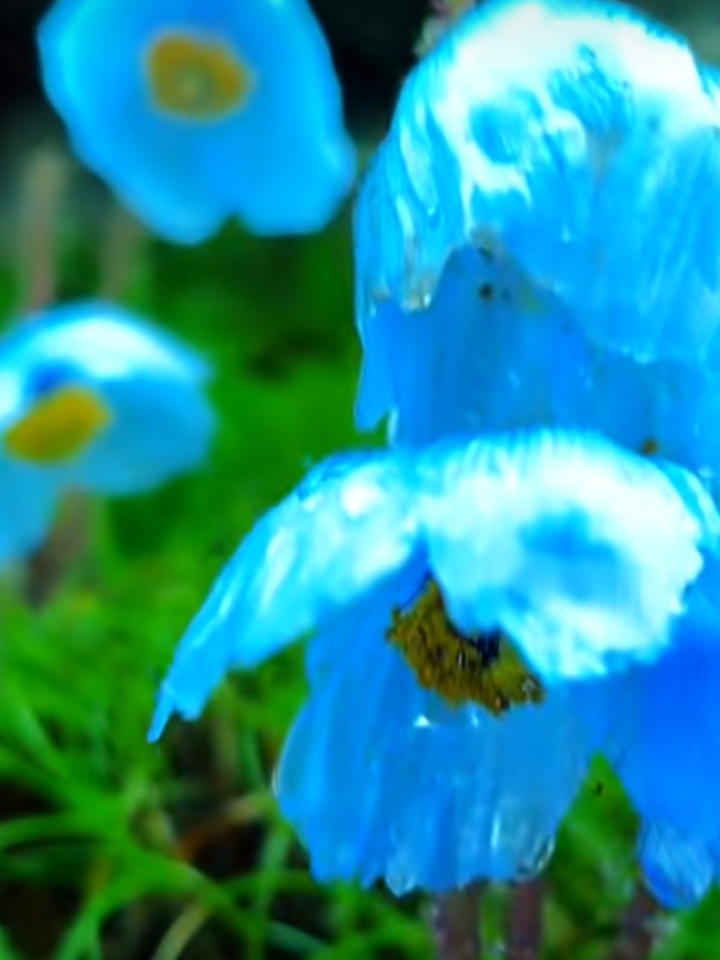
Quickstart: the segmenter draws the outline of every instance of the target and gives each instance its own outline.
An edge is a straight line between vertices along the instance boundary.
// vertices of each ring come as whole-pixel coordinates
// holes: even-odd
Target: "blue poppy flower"
[[[52,308],[0,339],[0,488],[2,495],[0,534],[0,563],[24,555],[38,545],[47,531],[59,493],[69,487],[105,494],[123,495],[146,491],[199,464],[206,455],[213,430],[213,414],[202,390],[210,371],[193,350],[124,309],[97,301]]]
[[[660,454],[703,473],[720,475],[717,422],[720,391],[720,166],[717,162],[720,118],[717,78],[698,66],[684,42],[626,9],[605,4],[520,0],[487,4],[469,14],[413,72],[403,90],[390,133],[378,152],[362,191],[356,214],[357,318],[366,354],[357,411],[360,425],[368,428],[390,413],[397,442],[425,442],[454,431],[548,425],[598,430],[633,449]]]
[[[258,234],[292,234],[320,230],[335,213],[355,179],[355,151],[343,124],[341,94],[325,39],[305,0],[152,0],[58,0],[40,26],[39,41],[43,79],[47,95],[68,126],[78,157],[112,186],[132,210],[157,232],[176,242],[195,243],[212,235],[227,218],[236,216]]]
[[[530,877],[547,861],[556,830],[583,778],[591,755],[617,738],[613,707],[617,677],[656,669],[673,652],[687,592],[704,597],[704,560],[715,557],[720,519],[701,483],[678,467],[664,469],[591,435],[549,432],[450,441],[415,452],[386,450],[337,457],[316,468],[295,492],[257,524],[226,569],[183,639],[160,693],[150,739],[157,739],[173,712],[195,719],[228,669],[253,667],[294,640],[313,631],[306,656],[311,693],[284,748],[274,786],[282,809],[309,849],[314,873],[319,879],[357,878],[366,885],[382,877],[398,894],[415,888],[444,891],[483,877],[502,880]]]

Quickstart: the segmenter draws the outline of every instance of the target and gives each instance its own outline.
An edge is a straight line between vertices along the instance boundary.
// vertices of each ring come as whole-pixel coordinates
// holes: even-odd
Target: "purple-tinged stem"
[[[482,890],[482,884],[474,884],[466,888],[437,897],[431,906],[429,920],[437,960],[480,960],[482,949],[480,931],[480,906]]]
[[[543,905],[545,884],[540,878],[530,882],[515,886],[511,890],[507,918],[506,960],[538,960],[541,951],[543,934]]]

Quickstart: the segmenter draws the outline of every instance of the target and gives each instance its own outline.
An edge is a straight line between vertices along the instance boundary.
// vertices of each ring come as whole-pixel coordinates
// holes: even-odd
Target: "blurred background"
[[[0,960],[295,960],[305,956],[323,960],[426,960],[432,955],[419,898],[396,901],[380,889],[365,893],[352,885],[317,887],[307,873],[305,856],[277,814],[269,789],[275,759],[305,690],[301,650],[290,650],[256,672],[229,679],[198,724],[174,723],[158,748],[145,743],[155,690],[181,634],[226,559],[256,518],[296,483],[310,464],[339,448],[381,440],[356,436],[351,416],[360,355],[352,320],[352,247],[349,210],[321,237],[261,242],[230,226],[212,242],[190,249],[169,246],[148,236],[67,153],[62,126],[42,100],[33,35],[47,0],[0,0],[0,323],[6,325],[44,298],[66,299],[102,294],[122,301],[187,338],[205,352],[217,370],[213,391],[221,425],[212,456],[202,469],[149,496],[83,506],[79,524],[71,500],[48,545],[27,567],[0,580]],[[598,764],[562,832],[547,881],[544,956],[558,960],[634,959],[611,953],[625,927],[635,881],[633,843],[636,822],[611,774]],[[382,134],[430,9],[424,0],[314,0],[315,10],[328,35],[345,93],[353,133],[368,147]],[[698,910],[648,922],[656,956],[665,960],[714,960],[720,956],[720,898],[714,893]],[[720,60],[720,13],[715,0],[657,0],[645,7],[686,33],[705,58]],[[519,960],[503,934],[508,891],[491,889],[485,893],[483,924],[488,958]]]

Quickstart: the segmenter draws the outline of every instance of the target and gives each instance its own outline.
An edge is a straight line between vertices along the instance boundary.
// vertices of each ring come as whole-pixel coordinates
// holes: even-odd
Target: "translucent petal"
[[[305,0],[259,0],[239,5],[231,0],[153,0],[108,0],[100,5],[87,0],[58,0],[41,25],[38,38],[46,94],[68,126],[78,156],[111,185],[134,211],[158,232],[177,242],[196,243],[214,233],[226,218],[237,215],[258,233],[295,233],[320,229],[334,213],[354,182],[355,151],[344,128],[340,90],[325,39]],[[145,77],[144,60],[152,43],[169,27],[193,38],[219,40],[229,47],[252,79],[249,95],[236,111],[214,121],[194,122],[163,113],[155,105]]]
[[[424,526],[430,565],[442,587],[451,616],[465,633],[501,627],[547,683],[611,673],[630,662],[656,659],[672,639],[667,627],[681,610],[686,587],[695,580],[703,565],[700,545],[714,546],[718,517],[699,483],[685,474],[684,497],[692,484],[709,515],[709,527],[702,512],[691,513],[667,476],[647,460],[623,452],[598,438],[538,432],[534,435],[452,444],[427,456],[442,479],[436,494],[424,506]]]
[[[463,251],[450,259],[429,307],[404,314],[391,300],[377,305],[364,335],[365,357],[357,410],[359,426],[370,428],[386,413],[393,411],[393,444],[421,445],[449,435],[481,430],[491,432],[546,426],[597,430],[624,447],[672,460],[702,474],[716,498],[720,496],[720,435],[715,427],[720,415],[720,347],[713,347],[702,366],[664,362],[642,364],[589,343],[568,311],[553,296],[534,291],[515,263],[482,247]]]
[[[452,253],[481,244],[505,253],[538,292],[552,293],[572,315],[591,341],[642,360],[702,358],[716,336],[720,314],[720,170],[715,160],[720,113],[716,97],[685,43],[622,7],[597,3],[559,4],[542,0],[500,1],[471,11],[407,79],[389,133],[364,184],[356,217],[358,320],[363,336],[374,320],[374,309],[389,300],[406,312],[427,306]]]
[[[470,430],[496,431],[549,425],[596,429],[638,451],[649,438],[658,438],[660,427],[653,407],[659,402],[629,360],[590,347],[567,310],[554,296],[534,289],[515,262],[481,244],[454,255],[448,263],[432,301],[425,308],[403,313],[396,303],[386,300],[374,308],[371,322],[363,326],[364,358],[357,414],[360,427],[373,428],[379,417],[395,410],[395,443],[420,444]]]
[[[410,469],[404,459],[377,452],[334,458],[319,466],[291,496],[263,518],[240,547],[182,641],[161,692],[152,736],[159,736],[168,717],[175,711],[188,718],[195,718],[225,670],[233,666],[249,667],[261,662],[408,562],[416,547],[418,536]]]
[[[543,868],[552,850],[554,834],[585,773],[593,746],[575,706],[575,693],[554,690],[542,706],[515,708],[498,720],[479,707],[449,708],[435,695],[421,689],[403,658],[383,640],[391,605],[400,598],[397,583],[366,603],[349,608],[314,642],[309,654],[317,667],[318,645],[332,652],[320,678],[313,669],[313,690],[286,743],[274,786],[282,809],[309,849],[313,872],[319,880],[356,878],[367,885],[382,877],[398,895],[417,887],[434,891],[447,890],[479,878],[526,879]],[[596,692],[590,687],[584,694],[592,700]]]
[[[645,820],[667,825],[682,836],[720,850],[720,780],[717,775],[717,761],[720,754],[720,726],[717,721],[717,705],[720,699],[720,617],[711,607],[697,603],[693,594],[691,610],[677,624],[672,646],[663,658],[650,667],[638,668],[617,684],[613,699],[615,731],[609,755],[634,804]],[[699,593],[704,587],[702,579],[695,590]],[[708,586],[715,593],[716,580]]]
[[[702,842],[682,834],[666,824],[655,822],[644,823],[640,841],[640,860],[646,883],[657,899],[665,906],[671,909],[685,908],[695,905],[707,892],[714,878],[714,864],[711,852]]]

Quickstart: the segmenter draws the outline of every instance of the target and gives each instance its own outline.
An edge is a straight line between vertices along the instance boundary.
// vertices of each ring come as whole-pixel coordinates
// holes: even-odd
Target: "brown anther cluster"
[[[541,702],[545,698],[541,682],[524,665],[506,636],[496,633],[465,638],[450,623],[438,585],[432,579],[411,610],[393,610],[392,623],[387,634],[388,641],[399,649],[414,671],[420,685],[441,695],[451,705],[457,706],[467,703],[477,703],[497,717],[515,705]]]

